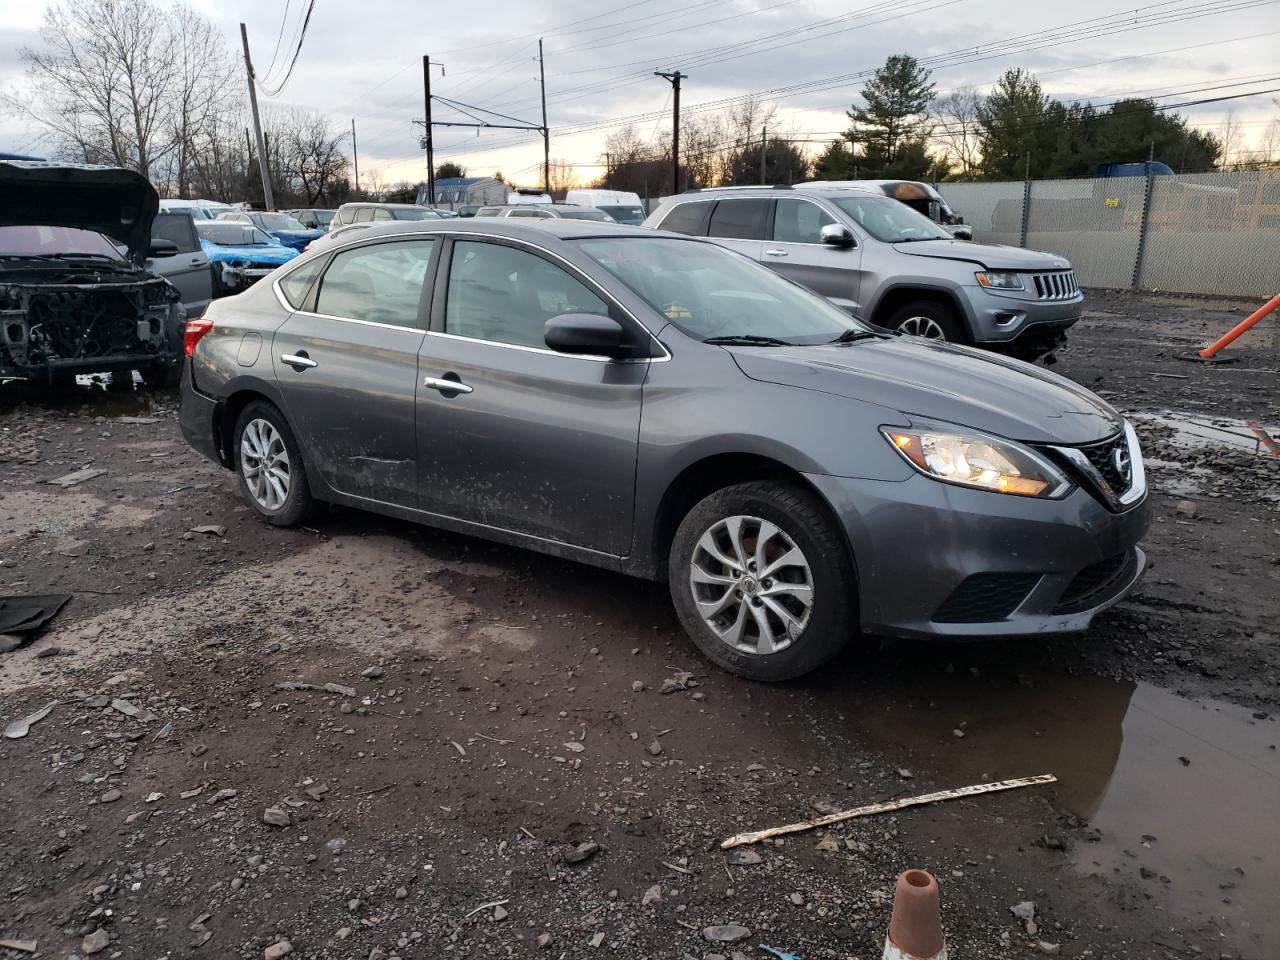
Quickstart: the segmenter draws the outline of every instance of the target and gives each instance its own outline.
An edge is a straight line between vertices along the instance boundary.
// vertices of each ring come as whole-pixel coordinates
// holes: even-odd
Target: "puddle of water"
[[[872,693],[853,722],[882,741],[892,756],[907,752],[955,785],[1044,773],[1056,774],[1055,801],[1060,808],[1084,818],[1102,835],[1098,841],[1081,843],[1073,852],[1077,868],[1086,873],[1101,873],[1151,891],[1171,905],[1171,920],[1212,919],[1239,944],[1280,944],[1280,916],[1275,908],[1280,879],[1280,725],[1275,718],[1256,719],[1249,709],[1214,701],[1190,701],[1148,684],[1118,683],[1087,677],[1054,677],[994,688],[991,681],[950,676],[928,680],[912,700]]]
[[[1262,454],[1280,455],[1273,444],[1280,444],[1280,425],[1226,417],[1208,417],[1187,413],[1166,411],[1159,413],[1130,413],[1129,419],[1168,428],[1173,432],[1168,441],[1172,446],[1189,449],[1227,448]]]

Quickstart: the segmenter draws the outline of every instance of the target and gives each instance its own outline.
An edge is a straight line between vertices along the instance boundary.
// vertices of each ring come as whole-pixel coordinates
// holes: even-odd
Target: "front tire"
[[[890,329],[903,333],[929,339],[957,343],[968,343],[961,320],[953,308],[940,302],[929,300],[918,300],[903,305],[891,313],[886,326]]]
[[[693,507],[676,530],[669,557],[669,589],[682,626],[703,653],[722,668],[751,680],[778,682],[807,674],[838,654],[857,632],[856,580],[846,544],[824,504],[811,492],[800,487],[770,482],[751,482],[728,487],[713,493]]]
[[[314,511],[316,503],[311,494],[301,453],[287,420],[272,403],[255,400],[247,405],[237,419],[233,435],[233,458],[241,495],[252,509],[268,523],[279,526],[293,526],[305,521]]]

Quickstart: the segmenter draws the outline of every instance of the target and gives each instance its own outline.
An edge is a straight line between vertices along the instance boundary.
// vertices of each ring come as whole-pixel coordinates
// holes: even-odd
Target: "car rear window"
[[[712,202],[689,202],[677,204],[672,211],[668,213],[659,226],[662,229],[692,236],[706,236],[708,216],[712,207]]]
[[[711,217],[707,236],[729,239],[763,240],[765,236],[765,219],[769,209],[770,201],[765,199],[735,199],[719,201]]]

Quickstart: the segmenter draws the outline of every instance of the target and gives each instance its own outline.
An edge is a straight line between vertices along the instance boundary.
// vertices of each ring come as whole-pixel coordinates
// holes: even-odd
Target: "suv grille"
[[[1048,273],[1039,273],[1031,275],[1037,297],[1042,300],[1057,300],[1070,299],[1079,293],[1079,287],[1073,270]]]
[[[1041,577],[1037,574],[983,573],[969,576],[952,593],[931,618],[934,622],[949,623],[973,623],[1005,620],[1020,605]]]
[[[1054,608],[1054,614],[1069,614],[1084,611],[1110,599],[1118,585],[1128,578],[1131,573],[1136,556],[1132,549],[1087,567],[1080,571],[1063,592]]]

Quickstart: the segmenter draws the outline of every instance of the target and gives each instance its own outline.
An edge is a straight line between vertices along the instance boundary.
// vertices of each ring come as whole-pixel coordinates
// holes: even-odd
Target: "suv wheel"
[[[895,310],[890,316],[886,325],[890,329],[903,333],[929,339],[963,343],[967,341],[961,322],[954,309],[937,301],[923,300],[907,303]]]
[[[844,541],[820,500],[807,490],[776,483],[754,482],[727,487],[700,501],[681,522],[673,541],[669,561],[669,587],[680,622],[701,651],[714,662],[733,673],[755,680],[782,681],[808,673],[839,653],[856,632],[855,577]]]
[[[286,420],[275,406],[265,401],[255,401],[246,406],[237,420],[233,436],[234,465],[242,497],[257,514],[269,523],[279,526],[291,526],[300,523],[312,513],[315,503],[310,491],[300,450]]]

